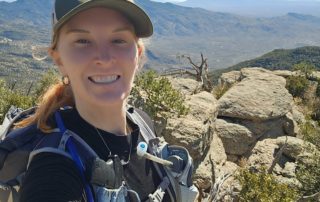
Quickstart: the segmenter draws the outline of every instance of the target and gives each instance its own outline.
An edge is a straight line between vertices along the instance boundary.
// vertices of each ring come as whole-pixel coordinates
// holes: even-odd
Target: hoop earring
[[[62,83],[65,85],[69,85],[70,83],[69,77],[66,75],[64,76],[62,76]]]

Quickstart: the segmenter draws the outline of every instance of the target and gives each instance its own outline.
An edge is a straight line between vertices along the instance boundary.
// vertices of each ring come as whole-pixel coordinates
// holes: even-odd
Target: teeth
[[[111,75],[113,76],[93,76],[89,78],[92,81],[96,83],[102,84],[106,84],[111,83],[118,79],[119,76],[115,75]]]

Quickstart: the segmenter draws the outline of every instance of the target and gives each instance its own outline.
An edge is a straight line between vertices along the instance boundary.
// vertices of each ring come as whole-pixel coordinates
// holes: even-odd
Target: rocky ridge
[[[211,93],[198,91],[198,84],[191,79],[181,78],[170,78],[171,82],[175,88],[181,90],[186,96],[186,103],[190,108],[189,115],[182,117],[173,117],[164,122],[156,124],[156,128],[163,128],[158,132],[170,143],[185,146],[189,151],[195,162],[194,182],[201,191],[214,189],[214,183],[221,183],[220,191],[215,196],[215,201],[223,201],[237,198],[232,194],[239,191],[239,185],[232,175],[244,164],[252,169],[257,169],[263,166],[270,167],[274,162],[277,153],[285,144],[286,146],[273,167],[272,173],[278,181],[299,186],[299,182],[296,178],[295,171],[297,159],[301,156],[305,156],[303,148],[305,146],[302,140],[298,138],[300,132],[298,124],[305,122],[304,115],[297,110],[292,97],[285,87],[286,83],[284,77],[291,76],[291,72],[271,71],[261,68],[245,68],[239,71],[234,71],[223,74],[219,81],[221,85],[228,85],[232,87],[218,100]]]

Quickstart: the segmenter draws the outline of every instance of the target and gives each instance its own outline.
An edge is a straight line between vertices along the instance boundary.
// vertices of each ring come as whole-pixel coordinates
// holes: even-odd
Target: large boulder
[[[310,151],[317,151],[316,146],[310,143],[308,144],[301,139],[293,137],[280,137],[276,139],[276,144],[280,146],[278,147],[282,147],[286,142],[286,146],[284,150],[283,149],[283,154],[287,156],[292,159],[296,160],[297,159],[301,157],[299,156],[306,156],[310,155],[309,152]],[[305,149],[308,148],[308,150]]]
[[[218,119],[216,121],[216,125],[215,130],[218,135],[221,139],[223,143],[226,153],[230,161],[237,162],[239,158],[252,150],[258,140],[269,138],[275,138],[286,135],[295,136],[294,125],[294,121],[286,116],[276,119],[269,120],[261,122],[255,122],[248,120],[236,120],[234,123],[232,118]]]
[[[224,147],[225,150],[228,155],[242,155],[246,153],[256,141],[257,138],[255,136],[252,132],[245,127],[241,125],[230,122],[226,120],[221,119],[217,119],[216,122],[216,126],[215,130],[218,135],[221,139],[223,143]]]
[[[179,90],[182,94],[187,95],[191,95],[196,93],[199,92],[202,86],[200,82],[196,81],[195,79],[185,78],[171,77],[167,77],[174,88],[174,89]]]
[[[213,122],[216,118],[218,113],[217,108],[217,101],[212,94],[205,91],[193,95],[189,97],[186,101],[187,106],[190,108],[189,114],[189,118],[191,116],[197,120],[201,121],[205,122],[204,121],[208,120],[209,116]]]
[[[220,85],[225,85],[230,86],[237,82],[239,82],[241,79],[241,72],[239,71],[231,71],[229,72],[223,73],[220,77],[218,82],[219,82]]]
[[[211,185],[212,187],[212,183],[216,177],[220,175],[222,171],[220,170],[226,170],[221,168],[224,167],[224,166],[226,162],[227,158],[221,139],[215,134],[212,141],[210,145],[210,147],[204,159],[197,168],[194,174],[194,181],[197,185],[197,187],[203,190],[209,189]]]
[[[281,136],[297,136],[299,133],[299,128],[297,122],[303,122],[304,118],[302,114],[294,107],[293,97],[289,93],[285,87],[286,81],[283,77],[275,75],[273,72],[262,68],[244,68],[240,70],[240,82],[237,83],[218,100],[218,119],[216,122],[216,132],[223,142],[229,161],[238,162],[242,156],[246,156],[255,146],[257,141],[269,138],[277,138]],[[232,74],[236,74],[234,71]]]
[[[249,167],[257,169],[261,168],[263,166],[268,169],[272,166],[279,151],[282,149],[282,153],[281,154],[274,165],[273,173],[278,181],[292,185],[301,186],[299,182],[296,178],[296,173],[295,175],[297,158],[301,158],[301,156],[310,156],[309,152],[306,151],[306,147],[312,147],[314,150],[315,148],[312,144],[306,145],[304,141],[295,137],[287,137],[283,136],[276,139],[265,139],[261,141],[257,142],[250,155],[247,162]]]
[[[257,143],[251,152],[250,157],[249,157],[247,162],[249,167],[257,168],[257,169],[263,166],[267,167],[267,168],[271,167],[273,161],[275,156],[276,151],[280,150],[279,149],[279,146],[276,139],[265,139],[261,141],[258,141]],[[289,161],[287,158],[286,161]]]
[[[306,121],[304,114],[300,111],[296,105],[293,105],[292,110],[292,117],[294,121],[298,124],[304,124]]]
[[[189,117],[172,118],[168,119],[166,127],[162,134],[166,141],[171,144],[174,144],[186,147],[189,151],[190,154],[193,158],[196,161],[200,160],[206,153],[205,153],[212,139],[213,135],[213,131],[212,122],[208,120],[205,125],[202,121],[198,121]]]
[[[251,67],[249,68],[243,68],[239,71],[241,71],[241,80],[246,79],[244,78],[249,78],[271,80],[277,79],[281,78],[282,82],[283,80],[285,85],[285,79],[276,75],[271,71],[260,67]],[[266,77],[267,73],[269,77]]]
[[[237,124],[239,124],[245,127],[254,134],[255,134],[256,139],[275,138],[282,136],[296,136],[298,132],[297,129],[298,127],[296,123],[293,119],[291,114],[290,112],[283,116],[278,118],[267,120],[262,121],[242,120],[237,120]]]
[[[281,76],[285,78],[296,75],[296,72],[287,70],[274,70],[273,73],[274,74],[278,76]]]
[[[270,73],[263,76],[260,75],[258,78],[247,78],[243,80],[239,83],[234,86],[221,97],[218,102],[218,110],[219,116],[236,118],[249,120],[256,121],[261,121],[278,118],[283,116],[287,114],[292,108],[293,98],[288,92],[285,88],[285,83],[284,78],[273,75],[273,78]]]
[[[162,135],[170,144],[175,144],[183,146],[187,148],[192,156],[196,163],[200,160],[204,158],[211,142],[213,137],[214,121],[217,115],[217,107],[216,109],[217,102],[213,95],[207,92],[202,92],[188,97],[186,103],[189,107],[189,111],[188,115],[179,117],[174,116],[167,119],[164,126],[157,126],[163,128]]]
[[[278,164],[282,167],[288,162],[295,162],[300,155],[306,155],[306,147],[312,147],[314,150],[315,148],[312,144],[306,145],[304,141],[298,138],[294,137],[287,136],[287,137],[283,136],[276,139],[265,139],[261,141],[258,141],[252,151],[248,160],[248,164],[252,167],[258,167],[265,166],[269,168],[274,160],[276,153],[286,144],[284,148],[280,159]]]

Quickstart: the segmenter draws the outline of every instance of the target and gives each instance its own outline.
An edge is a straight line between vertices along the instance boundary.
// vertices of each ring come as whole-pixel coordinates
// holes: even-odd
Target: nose
[[[104,65],[114,62],[114,57],[111,49],[109,48],[111,47],[104,46],[101,46],[97,47],[97,48],[95,60],[95,63],[98,65]]]

